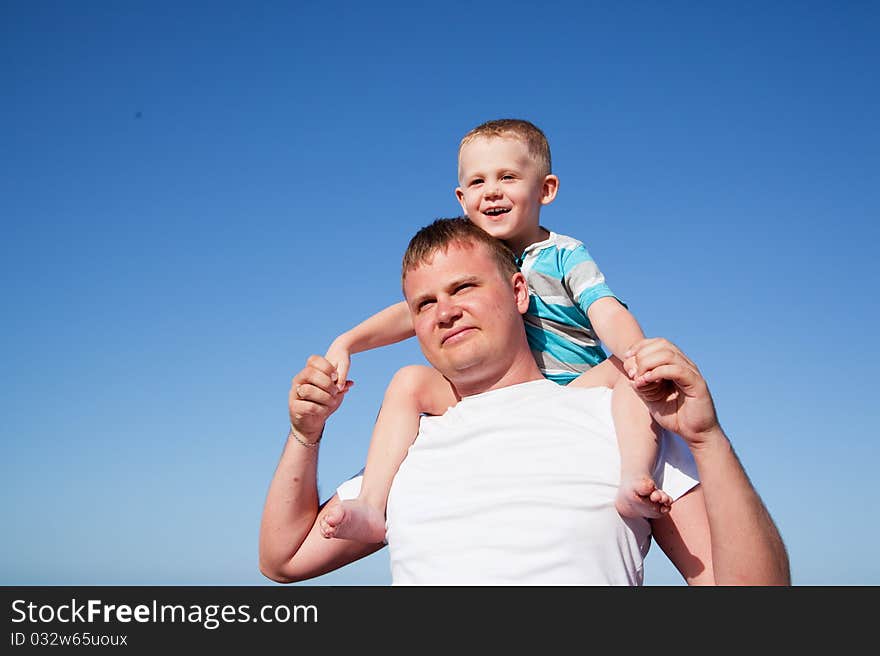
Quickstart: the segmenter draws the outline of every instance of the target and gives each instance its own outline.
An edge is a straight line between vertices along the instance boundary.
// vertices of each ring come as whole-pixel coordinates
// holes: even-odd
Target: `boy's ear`
[[[541,204],[546,205],[552,202],[555,198],[557,194],[559,185],[559,181],[558,177],[552,174],[548,174],[543,181],[542,189]]]
[[[467,213],[464,197],[464,190],[460,187],[456,187],[455,192],[456,197],[462,209],[462,212],[465,216]]]

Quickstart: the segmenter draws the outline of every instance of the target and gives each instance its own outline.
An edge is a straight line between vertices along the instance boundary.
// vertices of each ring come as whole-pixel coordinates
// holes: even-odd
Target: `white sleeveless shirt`
[[[386,538],[389,546],[393,585],[642,585],[643,561],[650,545],[650,524],[646,519],[623,520],[614,507],[620,475],[619,451],[611,411],[610,388],[570,388],[542,379],[466,397],[442,416],[421,418],[419,434],[395,477],[387,503]],[[686,444],[677,436],[665,433],[655,474],[656,483],[675,499],[697,484],[696,466]],[[339,489],[342,499],[358,494],[356,486],[348,485]]]

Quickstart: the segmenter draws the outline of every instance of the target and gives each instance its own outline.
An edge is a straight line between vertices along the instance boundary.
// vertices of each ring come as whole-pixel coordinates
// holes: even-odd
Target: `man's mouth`
[[[484,214],[488,216],[495,217],[500,216],[509,212],[510,212],[510,208],[494,207],[496,208],[490,208],[483,211],[483,215]]]
[[[474,329],[471,327],[462,327],[451,331],[442,337],[441,341],[441,345],[445,345],[448,341],[452,340],[454,343],[461,336],[462,338],[464,333],[468,333]]]

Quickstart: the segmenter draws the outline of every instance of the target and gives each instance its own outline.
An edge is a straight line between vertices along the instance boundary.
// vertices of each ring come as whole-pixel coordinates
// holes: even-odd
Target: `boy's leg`
[[[569,385],[573,386],[586,387],[601,385],[613,388],[612,411],[621,457],[621,481],[615,505],[621,516],[656,518],[668,512],[672,502],[671,497],[657,487],[652,475],[659,449],[659,428],[650,415],[648,408],[632,387],[617,358],[611,358],[581,376]]]
[[[387,389],[373,431],[360,493],[356,499],[343,501],[323,515],[321,527],[323,536],[354,540],[370,543],[379,543],[385,540],[385,507],[393,478],[417,434],[421,413],[439,415],[458,402],[450,383],[432,367],[414,365],[398,370]]]
[[[570,383],[569,386],[576,387],[596,387],[603,386],[613,389],[619,378],[623,373],[622,365],[617,358],[612,356],[601,363],[591,368]]]

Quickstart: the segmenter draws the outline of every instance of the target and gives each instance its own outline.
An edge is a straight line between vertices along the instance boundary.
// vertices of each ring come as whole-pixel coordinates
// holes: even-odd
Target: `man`
[[[446,219],[422,229],[411,242],[403,263],[403,288],[417,338],[428,361],[446,377],[462,400],[443,416],[423,419],[419,435],[395,478],[387,506],[387,541],[391,550],[392,582],[403,584],[642,584],[642,564],[652,536],[689,584],[789,585],[788,559],[780,535],[720,427],[709,391],[697,368],[675,346],[662,339],[647,339],[632,347],[623,366],[638,390],[655,390],[646,401],[656,422],[685,441],[693,457],[675,447],[682,442],[666,434],[656,474],[659,484],[676,499],[668,514],[653,520],[621,518],[613,508],[620,467],[608,388],[572,389],[544,380],[527,344],[521,316],[528,306],[528,288],[503,246],[464,219]],[[320,508],[316,482],[317,451],[326,420],[339,406],[348,388],[338,389],[334,367],[320,356],[311,356],[305,368],[294,377],[289,398],[291,435],[271,483],[264,510],[260,538],[260,570],[275,581],[288,582],[316,577],[371,553],[383,546],[321,537],[327,514],[339,512],[338,495]],[[699,485],[689,473],[695,464]]]

